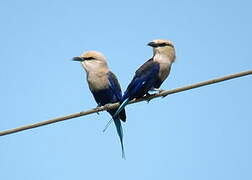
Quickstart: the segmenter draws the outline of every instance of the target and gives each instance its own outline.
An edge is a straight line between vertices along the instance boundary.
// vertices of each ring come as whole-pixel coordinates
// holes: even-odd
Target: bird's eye
[[[96,58],[91,57],[87,57],[83,59],[88,60],[92,60]]]
[[[167,46],[169,44],[163,43],[159,44],[160,47]]]
[[[166,43],[161,43],[157,46],[162,47],[167,46],[174,47],[172,44]]]

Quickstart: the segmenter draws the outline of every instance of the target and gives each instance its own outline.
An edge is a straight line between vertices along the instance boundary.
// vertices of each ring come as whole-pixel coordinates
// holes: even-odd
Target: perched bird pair
[[[108,111],[112,117],[118,134],[120,139],[122,151],[122,156],[124,157],[123,135],[123,131],[121,121],[125,122],[126,120],[125,106],[127,105],[130,100],[148,95],[148,91],[161,91],[158,89],[166,78],[169,75],[172,63],[176,60],[175,51],[173,43],[171,41],[162,39],[157,39],[147,44],[153,48],[153,57],[146,62],[136,71],[134,76],[132,80],[128,86],[123,96],[121,90],[119,83],[115,75],[110,71],[104,55],[98,52],[94,51],[89,51],[82,54],[78,57],[73,58],[74,61],[80,61],[85,70],[87,74],[87,81],[90,89],[98,105],[98,106],[103,105],[110,103],[120,102],[119,108]]]

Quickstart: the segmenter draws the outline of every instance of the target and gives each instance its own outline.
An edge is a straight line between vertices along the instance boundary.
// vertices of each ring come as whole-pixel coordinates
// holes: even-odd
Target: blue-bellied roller
[[[117,78],[114,73],[111,72],[108,66],[106,58],[102,53],[95,51],[87,51],[80,56],[72,58],[75,61],[79,61],[82,65],[86,72],[87,76],[87,80],[89,88],[93,95],[96,102],[97,102],[98,106],[102,106],[106,104],[120,102],[122,98],[122,94],[120,85]],[[123,159],[125,156],[124,152],[123,137],[123,131],[121,121],[126,122],[126,115],[125,110],[121,110],[115,117],[112,116],[116,113],[117,109],[107,110],[113,118],[114,123],[116,127],[117,132],[119,136],[121,145]]]
[[[141,66],[137,70],[132,80],[125,91],[123,96],[120,101],[120,106],[116,112],[113,116],[114,119],[123,111],[125,106],[127,105],[129,101],[135,98],[139,98],[149,94],[148,91],[163,91],[159,88],[164,81],[168,76],[170,72],[172,65],[176,58],[174,45],[171,41],[162,39],[157,39],[147,44],[153,48],[153,57],[146,62]]]

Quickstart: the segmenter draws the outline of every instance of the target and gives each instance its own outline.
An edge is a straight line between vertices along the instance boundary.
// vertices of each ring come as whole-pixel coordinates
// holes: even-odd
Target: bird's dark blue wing
[[[158,79],[159,67],[160,67],[159,64],[151,59],[146,62],[137,70],[133,79],[129,85],[128,86],[121,101],[122,102],[126,99],[128,98],[131,99],[144,96],[150,89],[154,87]]]
[[[116,76],[115,76],[110,70],[107,75],[108,75],[109,84],[110,88],[113,92],[117,99],[117,102],[121,101],[122,97],[122,94],[120,85],[118,80]],[[126,120],[126,114],[124,109],[123,112],[122,110],[119,116],[120,119],[125,122]]]
[[[116,96],[119,102],[121,100],[122,96],[121,88],[118,80],[116,76],[110,71],[109,71],[107,75],[108,75],[109,85],[111,89],[114,93]]]

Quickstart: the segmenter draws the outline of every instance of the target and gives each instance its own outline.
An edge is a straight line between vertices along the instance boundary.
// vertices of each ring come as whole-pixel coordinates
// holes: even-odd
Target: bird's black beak
[[[147,45],[152,47],[156,47],[156,43],[152,42],[148,43]]]
[[[80,57],[73,57],[72,60],[75,61],[80,61],[80,62],[84,61],[84,59]]]

